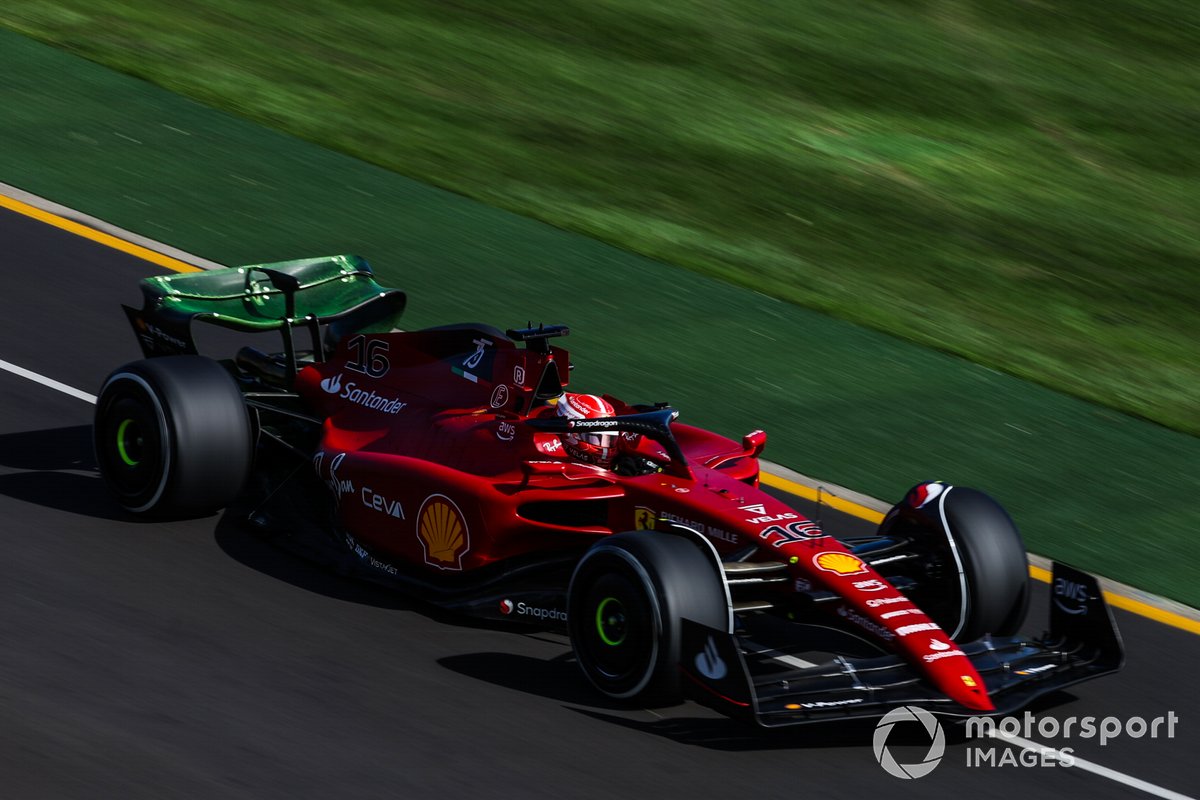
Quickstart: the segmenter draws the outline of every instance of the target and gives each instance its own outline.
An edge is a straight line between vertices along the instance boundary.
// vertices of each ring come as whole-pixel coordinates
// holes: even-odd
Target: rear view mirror
[[[750,457],[758,457],[763,451],[765,447],[767,439],[767,434],[761,430],[756,430],[743,436],[742,444],[743,448]]]

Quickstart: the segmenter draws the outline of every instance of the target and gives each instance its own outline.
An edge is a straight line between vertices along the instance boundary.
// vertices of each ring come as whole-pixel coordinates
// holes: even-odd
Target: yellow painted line
[[[1105,598],[1110,605],[1153,620],[1196,634],[1200,634],[1200,622],[1149,604],[1127,596],[1106,590],[1104,594]],[[1049,583],[1052,577],[1050,571],[1043,568],[1030,565],[1030,575],[1040,581]]]
[[[761,482],[773,487],[801,497],[812,502],[817,502],[819,498],[822,504],[864,520],[877,524],[883,520],[884,514],[848,500],[836,496],[828,492],[822,492],[816,489],[767,472],[760,472],[760,478]]]
[[[817,502],[819,493],[822,504],[877,525],[884,518],[884,514],[854,502],[843,499],[771,473],[761,472],[760,477],[762,483],[804,498],[812,502]],[[1103,595],[1110,605],[1178,629],[1200,635],[1200,622],[1127,596],[1106,590]],[[1041,567],[1030,565],[1029,572],[1033,579],[1049,584],[1053,576],[1050,571]]]
[[[1050,571],[1038,566],[1030,565],[1029,570],[1030,576],[1039,581],[1046,583],[1050,583],[1052,578],[1052,574]]]
[[[199,268],[155,251],[43,210],[15,199],[0,194],[0,206],[55,227],[176,272],[200,272]],[[819,499],[824,505],[878,525],[885,515],[870,508],[763,471],[760,478],[763,483],[815,502]],[[1105,591],[1106,600],[1113,606],[1191,633],[1200,634],[1200,622],[1123,595]],[[1049,583],[1051,578],[1049,571],[1030,565],[1030,575],[1037,580]]]
[[[1132,598],[1105,590],[1104,595],[1110,605],[1156,621],[1191,633],[1200,635],[1200,622]]]
[[[176,272],[200,272],[199,268],[150,249],[131,243],[120,238],[40,209],[15,199],[0,194],[0,206],[55,227]]]

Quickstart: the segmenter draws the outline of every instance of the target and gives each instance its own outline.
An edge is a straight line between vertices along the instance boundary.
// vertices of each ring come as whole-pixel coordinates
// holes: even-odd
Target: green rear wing
[[[153,277],[140,282],[144,303],[140,311],[123,305],[145,357],[197,353],[191,327],[196,320],[239,331],[252,332],[280,330],[285,357],[294,375],[296,363],[293,330],[298,327],[311,331],[313,358],[323,360],[328,353],[320,338],[323,325],[327,341],[335,342],[348,331],[387,331],[395,328],[407,301],[403,291],[380,287],[365,259],[350,254]]]

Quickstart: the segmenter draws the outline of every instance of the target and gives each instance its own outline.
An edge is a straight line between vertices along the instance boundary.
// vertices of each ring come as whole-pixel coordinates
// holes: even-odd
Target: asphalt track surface
[[[0,370],[0,633],[0,798],[527,797],[568,798],[659,797],[931,796],[1096,798],[1153,796],[1091,772],[1065,767],[965,766],[969,747],[1017,749],[992,740],[966,741],[951,727],[946,757],[931,775],[910,782],[887,776],[871,754],[873,723],[840,724],[769,734],[739,725],[692,703],[654,711],[607,704],[585,685],[563,637],[464,623],[385,590],[340,579],[259,541],[228,517],[150,524],[127,519],[108,499],[94,470],[89,441],[90,404]],[[110,368],[140,356],[117,303],[138,303],[136,279],[160,272],[158,267],[14,213],[0,210],[0,359],[94,394]],[[1123,672],[1061,693],[1039,707],[1041,716],[1154,717],[1176,712],[1175,739],[1119,739],[1101,747],[1096,739],[1030,738],[1173,792],[1200,794],[1200,706],[1195,691],[1200,637],[1118,611],[1129,659]],[[891,741],[901,762],[920,759],[929,740],[904,728]],[[835,533],[862,530],[866,523],[825,509],[822,522]],[[1028,630],[1039,632],[1046,618],[1046,586],[1038,582]]]

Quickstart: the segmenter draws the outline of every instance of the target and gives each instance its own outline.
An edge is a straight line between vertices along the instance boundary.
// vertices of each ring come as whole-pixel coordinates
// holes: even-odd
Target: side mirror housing
[[[749,456],[757,458],[762,453],[765,448],[767,438],[767,434],[761,430],[756,430],[743,436],[742,444],[743,448]]]

